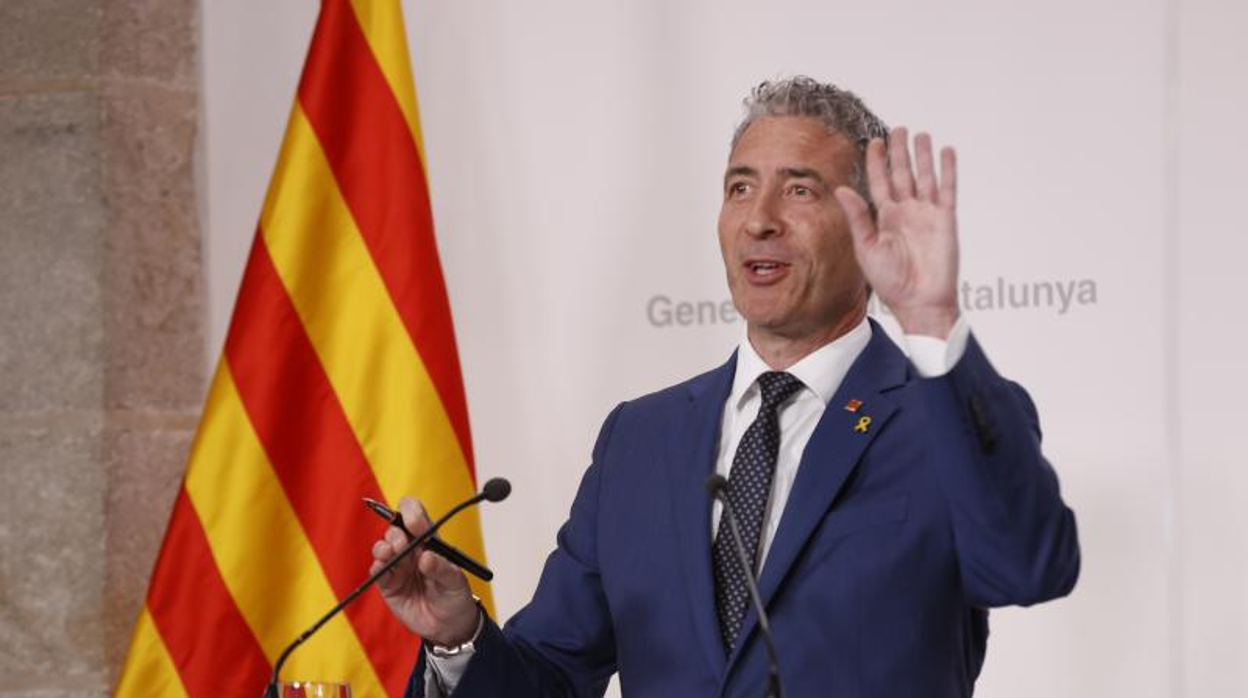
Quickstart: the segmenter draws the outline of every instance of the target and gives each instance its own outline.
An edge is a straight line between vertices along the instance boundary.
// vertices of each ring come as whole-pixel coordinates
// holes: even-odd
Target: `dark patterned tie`
[[[757,564],[763,523],[777,459],[780,437],[778,421],[778,408],[803,386],[800,380],[786,372],[766,372],[758,378],[762,401],[757,417],[745,433],[735,453],[730,472],[726,496],[736,516],[747,558]],[[721,514],[717,535],[713,544],[712,555],[717,610],[726,653],[730,651],[739,632],[749,603],[746,575],[754,570],[743,570],[734,549],[734,544],[727,525],[727,516]]]

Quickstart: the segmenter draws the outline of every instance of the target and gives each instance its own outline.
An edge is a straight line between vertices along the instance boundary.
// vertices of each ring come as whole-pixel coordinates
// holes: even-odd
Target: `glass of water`
[[[353,698],[349,685],[345,682],[307,681],[282,681],[279,686],[279,698]]]

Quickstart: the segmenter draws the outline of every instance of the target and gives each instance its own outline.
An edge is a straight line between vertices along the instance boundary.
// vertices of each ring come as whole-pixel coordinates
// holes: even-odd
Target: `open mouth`
[[[750,278],[754,281],[760,283],[779,279],[786,273],[790,265],[773,260],[749,260],[744,265]]]

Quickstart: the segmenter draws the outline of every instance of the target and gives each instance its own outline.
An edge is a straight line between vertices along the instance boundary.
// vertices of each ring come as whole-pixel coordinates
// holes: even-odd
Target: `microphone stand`
[[[769,662],[767,698],[782,698],[783,693],[780,676],[778,654],[770,628],[769,619],[765,611],[754,574],[754,566],[748,559],[733,508],[723,492],[728,483],[722,475],[714,474],[706,480],[706,488],[711,497],[721,502],[738,559],[746,574],[747,590],[758,618],[758,623],[768,654]]]
[[[281,669],[293,651],[304,643],[326,623],[339,613],[356,598],[394,568],[401,560],[432,537],[444,523],[466,508],[473,506],[484,500],[495,502],[503,499],[510,493],[510,484],[502,478],[496,478],[487,482],[482,491],[454,507],[436,521],[420,535],[413,538],[392,558],[340,601],[333,608],[297,637],[280,655],[274,666],[270,681],[263,694],[263,698],[279,698],[279,677]]]

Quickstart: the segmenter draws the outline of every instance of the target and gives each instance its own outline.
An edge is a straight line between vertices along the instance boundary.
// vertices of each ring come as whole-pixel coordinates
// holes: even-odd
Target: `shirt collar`
[[[854,361],[870,341],[872,331],[869,321],[864,317],[860,323],[847,333],[806,356],[786,370],[798,379],[826,406],[841,383]],[[738,348],[735,374],[729,402],[735,410],[741,410],[747,400],[757,393],[756,382],[759,375],[772,370],[755,351],[747,336],[743,338]]]

